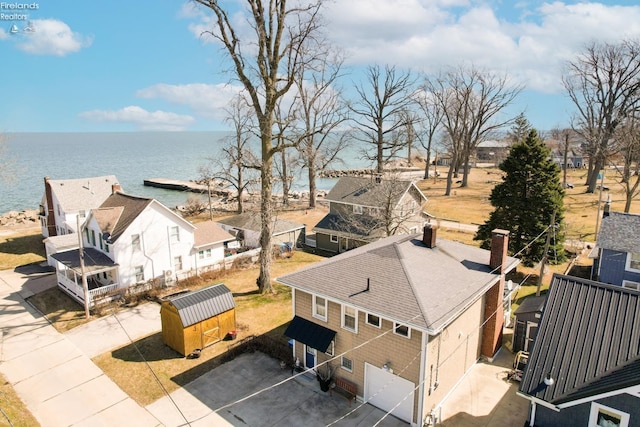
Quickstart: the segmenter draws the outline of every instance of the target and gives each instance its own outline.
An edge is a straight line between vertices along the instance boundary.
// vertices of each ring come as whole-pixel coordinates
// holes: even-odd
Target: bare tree
[[[595,42],[587,46],[584,51],[575,60],[568,63],[568,68],[563,78],[564,87],[577,110],[574,116],[572,125],[575,131],[586,140],[589,158],[586,184],[588,193],[593,193],[596,187],[598,174],[605,167],[608,157],[617,150],[613,144],[615,131],[622,121],[640,106],[640,44],[636,41],[623,41],[616,44]]]
[[[441,73],[439,77],[426,80],[425,88],[434,94],[434,98],[439,102],[443,111],[443,125],[452,143],[456,148],[456,167],[463,167],[463,175],[461,186],[465,188],[468,184],[468,176],[471,156],[478,144],[489,136],[493,132],[513,122],[513,118],[504,118],[500,116],[506,107],[512,103],[522,90],[521,86],[509,87],[506,75],[500,75],[473,67],[469,68],[460,67]],[[452,179],[450,173],[447,180]]]
[[[274,158],[274,167],[282,187],[282,202],[283,206],[288,206],[289,195],[293,180],[293,170],[296,162],[291,152],[296,145],[294,128],[296,124],[295,102],[285,101],[285,98],[281,98],[276,106],[275,117],[275,127],[277,131],[274,135],[274,138],[277,142],[277,146],[282,147],[279,157]]]
[[[330,164],[340,160],[338,156],[342,150],[346,148],[351,134],[348,130],[339,128],[349,119],[347,104],[342,100],[340,89],[335,86],[336,81],[339,76],[342,63],[341,59],[332,56],[323,61],[316,69],[304,70],[304,76],[300,75],[296,82],[298,86],[298,107],[300,124],[297,148],[299,149],[301,165],[307,169],[309,190],[309,208],[315,208],[317,190],[316,179],[319,172],[328,168]]]
[[[372,145],[372,152],[365,150],[365,157],[375,162],[376,173],[383,173],[385,163],[406,147],[406,142],[397,137],[397,131],[406,125],[407,116],[406,112],[414,101],[412,96],[415,81],[409,72],[398,72],[393,66],[385,66],[384,71],[378,65],[368,67],[367,78],[367,84],[356,84],[357,100],[350,108],[354,115],[353,119],[358,127],[358,133],[356,139],[366,144]]]
[[[210,218],[212,214],[210,186],[218,182],[231,186],[235,191],[237,199],[237,213],[244,213],[244,196],[259,180],[254,172],[260,169],[260,165],[255,156],[250,149],[250,143],[255,125],[251,112],[251,108],[243,97],[239,95],[231,101],[226,110],[227,116],[225,120],[233,128],[233,133],[224,139],[225,144],[221,149],[220,156],[210,159],[209,165],[200,167],[200,177],[206,181],[209,187],[209,202]]]
[[[326,54],[319,49],[315,49],[320,35],[320,11],[324,0],[303,4],[296,2],[289,6],[287,0],[270,0],[266,5],[260,0],[249,0],[245,3],[248,7],[237,13],[229,14],[230,4],[219,0],[194,0],[214,12],[215,27],[207,33],[220,42],[233,65],[233,72],[246,91],[257,118],[260,135],[261,185],[261,199],[260,206],[261,224],[260,243],[262,250],[260,256],[260,272],[256,283],[261,293],[272,292],[271,278],[273,217],[272,184],[273,179],[273,157],[285,147],[274,144],[273,137],[274,114],[278,100],[289,92],[295,81],[295,77],[302,66]],[[245,22],[249,24],[252,33],[242,34]],[[245,15],[246,21],[237,18],[240,12]]]
[[[629,118],[617,128],[616,136],[619,144],[619,151],[622,162],[622,168],[616,164],[613,164],[620,177],[620,181],[625,193],[625,205],[624,212],[629,213],[633,199],[640,194],[640,119],[634,118]]]
[[[551,138],[556,142],[558,150],[562,154],[563,162],[561,166],[563,173],[562,184],[563,188],[567,188],[567,171],[568,167],[573,167],[573,163],[569,161],[569,153],[571,150],[571,143],[575,136],[575,132],[569,128],[559,129],[561,128],[555,128],[550,131]]]
[[[421,145],[426,151],[426,161],[424,175],[424,179],[428,179],[431,160],[431,152],[434,146],[435,138],[441,126],[443,115],[443,111],[440,103],[428,93],[423,91],[418,93],[416,98],[421,113],[421,117],[417,124],[418,128],[417,133],[417,138]]]

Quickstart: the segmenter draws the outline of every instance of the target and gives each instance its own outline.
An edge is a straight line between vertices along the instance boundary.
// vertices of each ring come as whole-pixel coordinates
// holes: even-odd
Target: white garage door
[[[364,398],[369,403],[385,411],[391,411],[397,404],[398,406],[390,413],[398,418],[408,422],[412,422],[413,418],[414,396],[413,392],[415,387],[414,383],[369,364],[365,363],[365,383]],[[406,399],[400,402],[405,396]]]

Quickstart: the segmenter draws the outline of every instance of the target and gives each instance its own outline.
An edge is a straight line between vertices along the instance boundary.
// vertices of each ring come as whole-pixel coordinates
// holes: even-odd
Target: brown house
[[[223,339],[229,334],[235,334],[236,325],[235,304],[231,291],[223,284],[217,284],[199,290],[165,300],[161,306],[162,337],[164,343],[185,356],[196,350],[200,350]]]
[[[286,333],[293,340],[293,357],[305,368],[318,368],[327,363],[336,369],[335,377],[347,380],[357,386],[356,397],[416,426],[437,421],[443,401],[459,381],[481,356],[492,357],[501,346],[503,321],[502,306],[504,275],[515,268],[519,261],[507,255],[508,231],[495,229],[490,251],[452,241],[436,238],[436,228],[427,224],[421,234],[391,236],[352,250],[282,277],[278,281],[292,288],[294,317]]]

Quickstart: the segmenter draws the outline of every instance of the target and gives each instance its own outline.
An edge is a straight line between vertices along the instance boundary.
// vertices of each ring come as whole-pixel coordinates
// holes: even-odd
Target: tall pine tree
[[[526,247],[519,255],[524,265],[532,265],[543,258],[546,238],[545,229],[549,226],[555,211],[555,224],[562,224],[564,215],[563,197],[564,193],[560,180],[560,168],[550,158],[550,151],[539,137],[535,130],[531,130],[522,141],[513,145],[508,156],[499,167],[504,173],[502,182],[494,187],[489,200],[495,209],[486,223],[480,226],[474,239],[482,241],[482,248],[489,248],[492,230],[497,228],[510,230],[509,251],[513,255]],[[552,234],[549,248],[548,259],[552,262],[564,260],[564,231],[559,226],[548,230]]]

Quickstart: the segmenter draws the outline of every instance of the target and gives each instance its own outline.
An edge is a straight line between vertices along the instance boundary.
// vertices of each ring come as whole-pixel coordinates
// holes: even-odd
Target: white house
[[[170,283],[177,277],[183,277],[210,267],[224,258],[224,243],[235,238],[211,223],[196,226],[187,221],[154,199],[140,197],[114,192],[100,206],[89,213],[82,228],[84,267],[80,265],[80,252],[78,248],[50,255],[55,261],[59,286],[77,300],[83,303],[82,274],[86,275],[92,299],[118,292],[134,284],[145,283],[154,278]]]
[[[83,223],[90,210],[99,207],[114,190],[122,191],[122,189],[114,175],[76,179],[52,180],[48,177],[44,177],[45,192],[41,202],[39,214],[43,238],[75,233],[77,226],[77,216],[79,215]]]

